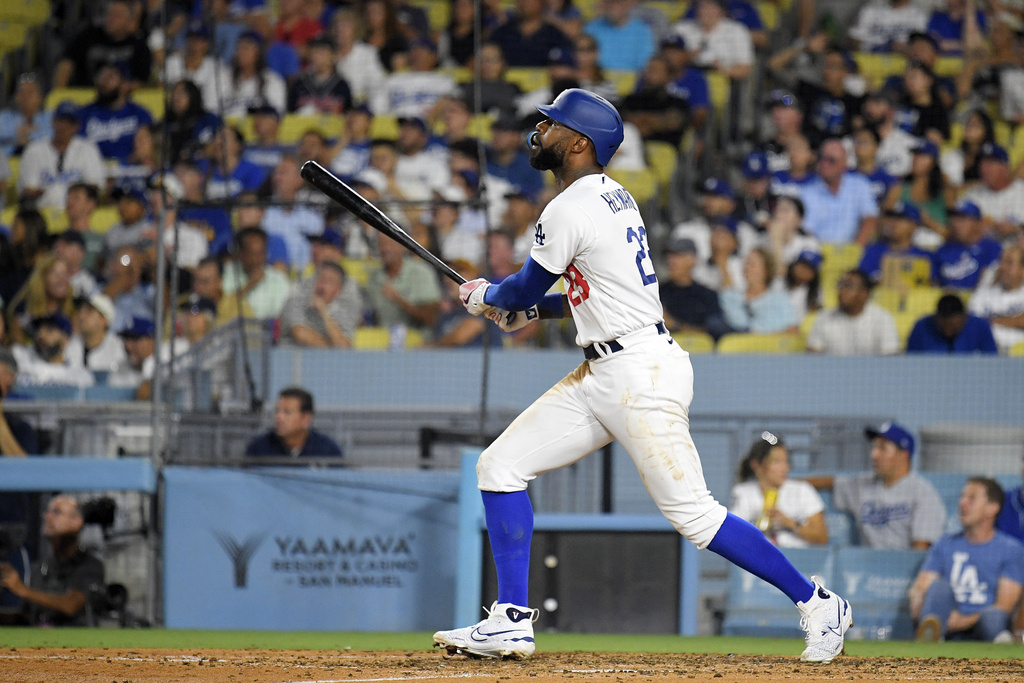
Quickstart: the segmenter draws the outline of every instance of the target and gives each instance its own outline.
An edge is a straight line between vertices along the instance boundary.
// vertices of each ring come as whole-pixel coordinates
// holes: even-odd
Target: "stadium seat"
[[[1001,146],[1006,147],[1010,147],[1012,143],[1012,128],[1009,123],[1000,119],[993,120],[993,126],[995,141]]]
[[[799,333],[760,334],[748,333],[733,333],[721,337],[718,342],[717,349],[719,353],[728,354],[752,353],[757,354],[778,354],[799,353],[805,350],[804,342]]]
[[[906,58],[902,55],[887,53],[855,53],[854,57],[861,75],[867,82],[869,90],[877,90],[888,77],[904,73],[906,69]]]
[[[908,338],[914,326],[921,316],[905,311],[901,311],[893,314],[898,336],[900,340],[901,349],[905,349]]]
[[[149,111],[155,121],[163,120],[165,107],[165,98],[164,91],[159,88],[140,88],[132,93],[131,98],[134,102]]]
[[[634,171],[630,171],[612,168],[607,168],[608,175],[623,185],[639,204],[644,204],[657,197],[660,189],[657,176],[651,168]]]
[[[681,348],[691,354],[710,353],[714,351],[715,347],[715,340],[707,333],[693,331],[695,332],[677,332],[672,334],[672,337]]]
[[[1012,357],[1024,357],[1024,342],[1020,342],[1009,348],[1008,355]]]
[[[661,186],[660,199],[662,206],[667,206],[669,187],[679,161],[679,150],[674,146],[665,142],[650,141],[645,143],[645,151],[649,166],[655,173]]]
[[[29,26],[40,26],[50,18],[50,4],[48,0],[5,0],[0,5],[0,22],[16,22],[23,23]]]
[[[399,131],[399,125],[396,117],[389,115],[375,115],[372,121],[370,131],[370,137],[393,140],[397,140]]]
[[[910,289],[907,293],[905,306],[905,310],[910,313],[915,314],[919,317],[935,313],[937,304],[939,300],[946,292],[937,287],[916,287]]]
[[[962,57],[954,56],[940,56],[936,61],[934,69],[935,74],[939,76],[950,77],[954,77],[958,75],[963,71],[964,65],[964,61]]]
[[[517,84],[524,93],[528,93],[548,85],[548,77],[547,72],[544,68],[534,67],[511,67],[506,70],[505,80]]]
[[[734,565],[730,565],[723,631],[724,635],[745,636],[800,637],[804,634],[799,625],[799,617],[791,601],[780,591]],[[799,571],[807,576],[814,575],[822,577],[828,586],[832,583],[831,578],[833,571],[832,554],[828,548],[818,547],[803,549],[787,549],[783,552]]]
[[[135,399],[136,389],[132,387],[111,386],[103,384],[99,384],[92,387],[89,387],[84,390],[84,397],[86,401],[103,402],[103,403],[131,401]]]
[[[467,135],[478,139],[486,143],[490,143],[491,139],[491,130],[492,118],[487,114],[482,114],[479,116],[474,116],[470,122],[467,131]]]
[[[629,70],[614,70],[610,69],[605,72],[606,77],[615,84],[619,95],[624,97],[634,92],[636,84],[637,76],[637,72]]]
[[[89,224],[91,230],[99,234],[105,234],[114,225],[120,221],[120,217],[115,207],[109,206],[99,208],[91,215]]]
[[[835,546],[843,546],[854,545],[857,541],[857,530],[855,521],[849,513],[838,511],[830,511],[826,510],[825,515],[826,526],[829,537],[829,544]]]
[[[69,100],[80,106],[93,102],[96,98],[96,91],[92,88],[55,88],[46,96],[44,105],[45,109],[51,110],[55,109],[58,104],[66,100]]]
[[[835,578],[832,588],[855,606],[855,636],[871,640],[908,639],[913,637],[913,626],[907,598],[907,591],[925,557],[925,551],[893,551],[850,546],[837,548],[835,560]]]
[[[67,214],[65,210],[61,208],[48,207],[40,208],[40,212],[43,216],[46,222],[49,234],[59,233],[65,231],[68,227],[69,223]]]
[[[811,330],[818,315],[818,311],[813,311],[806,314],[801,321],[799,328],[800,335],[805,341]]]
[[[823,259],[822,269],[826,268],[843,272],[857,267],[863,255],[863,246],[854,243],[846,244],[823,243],[821,247]]]
[[[367,327],[359,327],[356,329],[353,341],[353,348],[361,350],[385,350],[389,347],[390,333],[389,329],[385,327],[369,326]]]
[[[4,53],[25,46],[28,35],[29,25],[21,21],[0,20],[0,52]]]
[[[286,144],[297,144],[305,133],[310,130],[316,130],[329,139],[336,139],[344,132],[344,118],[339,115],[321,114],[311,115],[287,114],[282,118],[279,130],[279,140]]]
[[[731,84],[728,77],[716,71],[709,71],[705,74],[708,85],[709,93],[709,97],[714,108],[717,116],[721,116],[725,110],[731,95]]]
[[[905,303],[903,293],[897,289],[888,287],[878,286],[872,291],[872,301],[894,315],[905,309]]]
[[[411,4],[426,11],[428,16],[430,29],[435,32],[439,32],[445,29],[449,21],[450,13],[450,3],[436,0],[411,0]]]
[[[364,259],[346,258],[342,260],[342,266],[347,276],[362,287],[366,286],[371,272],[381,267],[379,259]]]
[[[11,205],[17,203],[17,184],[20,172],[20,167],[21,157],[8,157],[8,163],[10,168],[11,174],[8,180],[5,195],[6,204]]]
[[[10,228],[14,218],[18,211],[18,206],[9,202],[9,205],[0,212],[0,225]]]
[[[774,31],[779,22],[779,8],[775,3],[765,0],[759,0],[756,4],[756,10],[765,29],[769,32]]]

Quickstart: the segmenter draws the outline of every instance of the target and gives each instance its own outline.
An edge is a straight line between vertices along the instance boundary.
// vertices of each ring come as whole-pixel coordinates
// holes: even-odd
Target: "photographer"
[[[43,519],[43,534],[50,542],[53,556],[33,565],[30,582],[26,585],[15,568],[5,562],[0,564],[0,585],[27,603],[30,624],[43,626],[89,626],[89,597],[104,587],[104,567],[99,559],[79,547],[79,534],[84,523],[83,514],[76,500],[67,495],[58,495],[51,500]]]

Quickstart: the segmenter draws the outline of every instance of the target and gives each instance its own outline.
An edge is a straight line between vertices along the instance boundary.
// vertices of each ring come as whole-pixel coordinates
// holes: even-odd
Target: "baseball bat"
[[[405,231],[380,210],[345,183],[315,161],[309,160],[301,166],[300,175],[310,184],[376,230],[400,243],[445,276],[459,284],[467,282],[465,278],[421,245]]]

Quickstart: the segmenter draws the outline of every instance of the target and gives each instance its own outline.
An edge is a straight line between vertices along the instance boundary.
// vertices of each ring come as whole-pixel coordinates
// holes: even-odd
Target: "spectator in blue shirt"
[[[962,300],[957,295],[947,294],[940,298],[935,314],[925,316],[916,322],[907,341],[907,353],[979,353],[996,355],[998,350],[988,321],[967,313]]]
[[[280,113],[272,106],[265,104],[248,110],[251,117],[255,139],[251,144],[247,144],[242,153],[243,160],[254,164],[262,169],[269,175],[281,160],[291,150],[290,146],[279,141],[280,119]]]
[[[927,263],[930,270],[932,254],[917,247],[912,244],[912,237],[921,219],[920,211],[913,205],[905,202],[896,202],[891,209],[884,211],[880,224],[881,240],[866,247],[858,269],[868,274],[874,284],[879,284],[883,278],[883,265],[886,257],[918,258]],[[929,276],[922,284],[927,284],[932,280]]]
[[[866,177],[871,185],[872,192],[879,207],[885,207],[895,202],[899,194],[899,190],[893,190],[899,187],[899,179],[887,172],[878,162],[877,153],[882,139],[874,127],[865,126],[854,132],[853,139],[854,152],[856,159],[856,170]]]
[[[492,139],[487,151],[487,172],[491,175],[508,181],[514,188],[531,193],[539,193],[543,188],[544,179],[540,172],[530,165],[529,156],[525,150],[523,140],[525,129],[520,120],[510,113],[504,113],[491,125]]]
[[[950,212],[949,238],[933,255],[933,275],[938,286],[965,289],[974,289],[978,286],[981,276],[985,269],[999,262],[1003,246],[997,241],[987,236],[987,228],[982,219],[981,211],[977,205],[967,200],[960,200]]]
[[[343,454],[338,444],[328,436],[311,428],[314,411],[313,396],[307,391],[298,387],[289,387],[281,390],[276,404],[274,428],[250,441],[245,450],[245,455],[252,457],[276,457],[281,458],[318,457],[331,456],[340,458]]]
[[[126,163],[133,150],[135,133],[141,127],[153,124],[152,115],[144,108],[128,100],[127,91],[128,67],[124,64],[107,63],[98,70],[95,81],[97,99],[79,110],[82,136],[96,143],[104,157]]]
[[[847,158],[845,147],[839,139],[832,138],[822,143],[819,153],[818,168],[819,178],[801,189],[801,197],[805,206],[805,228],[825,243],[847,243],[855,241],[863,246],[876,234],[879,211],[868,180],[858,173],[848,173]]]
[[[937,11],[933,13],[928,22],[926,30],[937,42],[940,51],[947,55],[957,55],[962,54],[965,42],[968,38],[967,31],[971,22],[970,17],[966,11],[967,5],[967,0],[947,0],[947,8],[945,12]],[[974,15],[972,28],[976,28],[979,32],[979,38],[987,33],[987,23],[985,15],[981,9],[977,9]]]
[[[684,100],[689,105],[691,124],[696,130],[702,130],[711,106],[707,80],[702,70],[692,66],[693,53],[689,50],[684,37],[679,34],[670,34],[661,40],[659,45],[660,53],[672,67],[671,81],[666,89],[668,93]]]
[[[206,198],[210,200],[232,198],[244,192],[256,191],[266,181],[267,173],[260,167],[241,158],[244,142],[241,132],[235,128],[222,125],[218,122],[200,131],[197,136],[200,141],[209,139],[204,148],[204,158],[196,164],[206,176]]]
[[[548,65],[548,56],[555,47],[571,52],[573,48],[571,40],[561,31],[545,19],[546,3],[542,0],[518,0],[515,14],[491,33],[490,42],[497,44],[501,49],[509,67],[543,67]]]
[[[31,142],[52,138],[52,120],[53,112],[43,108],[44,102],[42,88],[35,74],[27,73],[20,76],[13,98],[13,107],[3,109],[0,113],[0,150],[8,156],[20,156],[25,147]]]
[[[610,69],[636,71],[642,68],[655,50],[654,36],[649,26],[632,14],[637,0],[606,0],[601,4],[602,10],[600,15],[586,25],[585,31],[597,41],[599,52],[598,62],[602,68]]]

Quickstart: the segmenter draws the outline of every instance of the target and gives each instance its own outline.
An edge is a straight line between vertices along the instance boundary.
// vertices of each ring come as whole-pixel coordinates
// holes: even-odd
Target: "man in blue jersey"
[[[959,498],[959,516],[963,531],[955,534],[943,536],[930,551],[909,592],[911,614],[918,621],[917,640],[936,641],[944,637],[951,639],[1011,642],[1012,636],[1008,630],[1011,616],[1019,604],[1024,586],[1024,545],[995,529],[995,521],[1003,504],[1004,494],[998,483],[988,477],[970,477],[964,487]]]
[[[123,63],[107,63],[100,68],[95,79],[97,99],[79,110],[82,135],[97,144],[104,158],[126,163],[133,152],[135,133],[141,126],[153,124],[153,118],[149,111],[128,99],[127,83],[130,76],[127,65]]]
[[[976,289],[984,271],[990,266],[999,262],[1003,246],[998,241],[987,236],[988,228],[983,222],[980,208],[972,202],[961,199],[948,214],[950,218],[949,225],[950,231],[946,242],[936,250],[933,256],[933,276],[938,286],[962,289]]]

